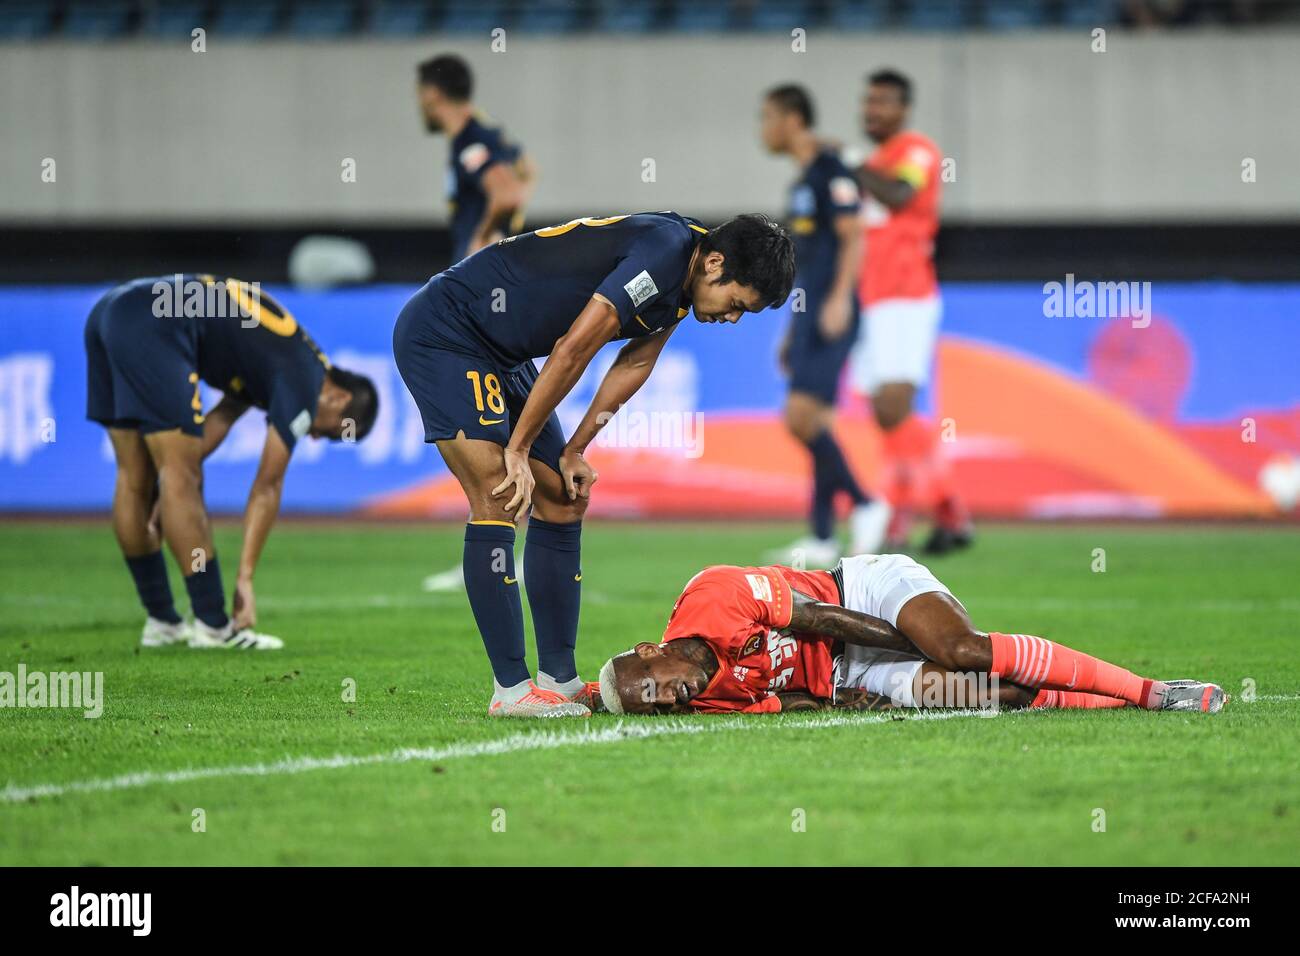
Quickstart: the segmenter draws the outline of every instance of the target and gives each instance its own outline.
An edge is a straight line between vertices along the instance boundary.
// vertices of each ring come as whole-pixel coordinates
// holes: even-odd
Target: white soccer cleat
[[[188,643],[190,648],[201,649],[277,650],[283,648],[284,642],[277,637],[259,633],[247,628],[236,631],[231,621],[222,629],[211,628],[199,619],[193,623],[193,631]]]
[[[787,547],[768,551],[765,557],[773,562],[798,568],[817,568],[828,569],[834,566],[842,556],[841,545],[834,539],[821,539],[811,536],[807,536],[796,541]]]
[[[487,713],[493,717],[536,718],[588,717],[592,714],[588,706],[572,701],[561,693],[540,688],[530,680],[516,687],[504,688],[494,683],[495,691]]]
[[[141,645],[145,647],[161,647],[189,641],[192,634],[191,626],[184,621],[174,624],[147,617],[141,636]]]
[[[879,554],[883,550],[888,527],[893,515],[893,510],[890,504],[882,498],[876,498],[869,502],[854,507],[850,516],[852,554]]]
[[[1165,682],[1166,688],[1159,704],[1159,710],[1201,712],[1214,714],[1222,710],[1229,698],[1220,686],[1212,683],[1183,679]]]

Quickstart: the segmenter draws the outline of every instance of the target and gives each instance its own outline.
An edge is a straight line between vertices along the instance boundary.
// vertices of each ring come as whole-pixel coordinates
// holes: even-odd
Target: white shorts
[[[905,555],[860,555],[843,559],[841,563],[845,607],[882,619],[897,627],[898,613],[912,598],[927,593],[952,594],[927,568]],[[836,687],[854,688],[889,697],[898,706],[917,707],[913,691],[915,677],[924,662],[922,658],[892,651],[846,645],[842,656],[835,660],[834,681]]]
[[[928,383],[942,312],[941,298],[935,296],[923,299],[892,299],[878,302],[862,310],[858,336],[850,357],[850,374],[853,387],[861,393],[872,394],[882,385],[890,383],[909,383],[919,388]]]

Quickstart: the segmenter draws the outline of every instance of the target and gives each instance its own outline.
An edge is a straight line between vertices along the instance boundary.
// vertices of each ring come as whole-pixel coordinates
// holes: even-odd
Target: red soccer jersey
[[[719,668],[704,691],[690,701],[691,708],[702,711],[778,712],[781,708],[777,691],[802,691],[823,699],[833,697],[831,638],[800,634],[797,641],[787,630],[792,614],[792,587],[817,600],[835,604],[841,602],[833,576],[823,571],[799,571],[781,566],[759,567],[713,566],[702,571],[689,581],[676,603],[664,635],[664,642],[690,637],[705,639],[719,660]]]
[[[933,241],[938,229],[941,156],[937,147],[928,137],[905,129],[891,137],[878,147],[865,165],[873,171],[910,183],[916,192],[902,208],[891,210],[869,194],[863,205],[865,228],[859,294],[865,306],[887,299],[921,299],[936,296],[938,289],[933,262]]]

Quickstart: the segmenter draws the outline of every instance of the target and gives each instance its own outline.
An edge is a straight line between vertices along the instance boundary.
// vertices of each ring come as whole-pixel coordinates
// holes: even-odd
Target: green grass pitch
[[[1213,679],[1235,697],[1218,717],[1124,711],[1005,713],[991,718],[866,715],[593,719],[550,723],[488,720],[486,662],[463,595],[425,595],[420,578],[459,561],[460,527],[285,524],[272,535],[258,580],[260,626],[286,639],[284,652],[252,653],[138,648],[140,611],[106,523],[21,523],[0,527],[0,671],[102,671],[106,706],[99,720],[63,709],[0,708],[0,864],[191,864],[1294,864],[1300,847],[1300,654],[1296,653],[1300,536],[1294,528],[1206,526],[989,526],[973,551],[931,564],[984,628],[1040,633],[1156,677]],[[658,636],[682,583],[709,563],[751,563],[798,531],[793,525],[637,525],[592,521],[586,528],[580,666],[590,679],[608,654]],[[218,549],[237,554],[238,529],[221,525]],[[1092,571],[1097,547],[1105,550],[1105,573]],[[356,701],[342,699],[348,679],[355,681]]]

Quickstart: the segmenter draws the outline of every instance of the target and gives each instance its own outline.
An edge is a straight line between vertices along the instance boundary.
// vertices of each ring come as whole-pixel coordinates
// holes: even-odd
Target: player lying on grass
[[[278,510],[284,477],[294,445],[303,435],[361,441],[373,426],[379,405],[370,379],[333,367],[293,316],[255,285],[201,274],[134,280],[109,291],[92,308],[85,329],[88,377],[87,417],[107,427],[117,466],[112,515],[114,531],[147,614],[141,641],[147,647],[187,642],[190,647],[281,648],[280,639],[257,633],[253,575]],[[245,510],[243,539],[231,617],[226,614],[222,577],[202,492],[203,464],[250,405],[267,411],[267,436]],[[175,610],[161,548],[164,536],[182,570],[195,621],[186,625]],[[200,380],[225,393],[217,405],[205,414],[200,398]]]
[[[1218,712],[1227,698],[1217,685],[1193,681],[1157,682],[1041,637],[976,631],[964,607],[926,568],[904,555],[865,555],[845,559],[832,571],[799,571],[784,567],[710,567],[693,577],[677,600],[661,644],[644,643],[607,661],[591,702],[613,713],[720,712],[778,712],[792,704],[864,707],[883,697],[902,707],[988,706],[1081,708],[1140,707],[1144,709]]]
[[[698,321],[728,323],[785,301],[793,284],[794,256],[790,237],[762,215],[741,215],[712,230],[673,212],[579,220],[496,242],[436,276],[405,305],[397,321],[393,341],[397,366],[422,415],[426,441],[435,444],[470,503],[463,555],[465,589],[494,673],[494,691],[488,710],[492,716],[586,716],[589,709],[570,698],[584,690],[574,659],[581,590],[581,523],[596,476],[583,454],[602,426],[642,387],[675,326],[693,310]],[[555,411],[601,348],[614,339],[628,339],[599,386],[586,414],[567,443]],[[537,640],[538,674],[534,683],[526,664],[522,608],[514,559],[515,525],[532,507],[524,553],[526,584]],[[539,373],[532,359],[547,357]]]

